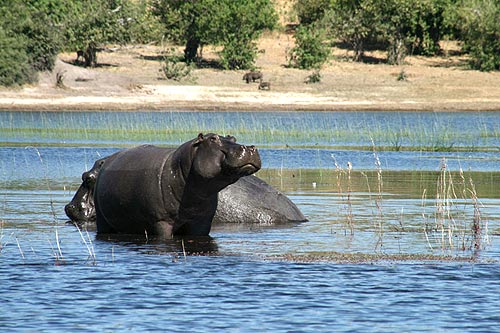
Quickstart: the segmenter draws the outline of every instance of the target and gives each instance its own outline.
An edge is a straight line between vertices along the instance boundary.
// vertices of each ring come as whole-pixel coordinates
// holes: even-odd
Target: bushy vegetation
[[[97,64],[97,50],[106,44],[147,43],[165,38],[169,41],[185,46],[183,60],[189,63],[198,60],[204,45],[221,46],[219,65],[225,69],[244,69],[253,67],[258,53],[256,39],[267,29],[274,29],[278,21],[272,0],[192,0],[188,1],[170,0],[72,0],[0,0],[0,85],[19,85],[36,81],[38,71],[53,70],[56,54],[61,51],[82,51],[85,67]],[[300,23],[295,34],[296,44],[289,55],[291,66],[306,69],[319,69],[327,59],[333,42],[353,50],[354,61],[364,61],[365,51],[374,48],[386,50],[387,63],[403,64],[406,56],[414,54],[435,55],[441,52],[439,42],[444,38],[456,39],[469,55],[471,68],[487,71],[500,69],[500,2],[493,0],[296,0],[295,11]]]
[[[82,0],[78,1],[72,1],[66,10],[67,11],[64,22],[64,29],[66,45],[65,49],[74,50],[84,50],[93,44],[97,46],[107,43],[115,43],[119,44],[148,42],[152,40],[159,40],[163,32],[160,24],[158,21],[147,8],[147,3],[145,0],[137,1],[115,0]]]
[[[227,69],[242,69],[249,68],[253,65],[257,52],[255,41],[265,29],[273,29],[277,23],[277,15],[272,4],[269,0],[206,0],[188,1],[166,0],[154,0],[153,4],[154,12],[164,25],[168,40],[185,45],[184,55],[187,62],[192,62],[196,60],[199,50],[205,45],[221,45],[223,49],[220,54],[222,66]]]
[[[61,50],[70,51],[85,50],[85,65],[92,65],[96,63],[95,53],[99,45],[106,43],[119,43],[148,42],[152,40],[159,40],[162,33],[162,27],[158,21],[147,8],[147,0],[130,1],[122,0],[83,0],[77,1],[55,0],[28,0],[24,1],[6,0],[0,0],[0,45],[3,49],[0,53],[0,85],[19,85],[36,81],[36,71],[53,70],[56,56]]]
[[[463,49],[471,55],[470,64],[472,68],[485,71],[500,70],[500,2],[493,0],[462,0],[461,6],[450,8],[449,11],[450,20],[454,22],[458,38],[463,41]]]
[[[37,76],[36,71],[50,70],[54,67],[55,56],[59,49],[59,37],[58,32],[55,26],[47,22],[48,17],[45,12],[36,10],[31,4],[30,1],[20,2],[13,0],[0,0],[0,40],[0,84],[8,86],[30,83],[36,81]]]
[[[370,48],[384,48],[387,52],[387,62],[391,64],[402,64],[408,54],[436,55],[441,52],[439,43],[443,37],[454,38],[462,42],[463,50],[471,55],[471,68],[483,70],[494,70],[500,68],[500,26],[497,21],[500,16],[500,2],[493,0],[304,0],[299,0],[295,7],[301,26],[317,25],[323,27],[327,32],[324,38],[334,41],[340,41],[354,51],[353,59],[361,62],[364,58],[364,51]]]
[[[295,34],[295,39],[296,43],[295,47],[291,49],[289,62],[291,66],[302,69],[319,69],[328,59],[330,53],[330,49],[329,45],[325,44],[324,37],[324,31],[313,26],[304,26],[298,28]]]

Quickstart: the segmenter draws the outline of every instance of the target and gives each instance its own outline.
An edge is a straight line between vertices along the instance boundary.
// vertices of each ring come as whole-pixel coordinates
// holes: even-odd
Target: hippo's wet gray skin
[[[218,199],[218,207],[214,219],[214,223],[256,223],[269,225],[286,224],[306,221],[305,217],[295,204],[285,195],[254,175],[242,178],[219,192]]]
[[[90,222],[95,222],[96,217],[94,199],[93,197],[95,184],[98,174],[106,158],[104,158],[96,161],[90,171],[82,173],[82,183],[72,199],[65,207],[65,213],[74,223],[79,224]]]
[[[201,236],[209,234],[213,217],[217,207],[217,195],[219,191],[243,177],[258,171],[261,166],[260,157],[255,147],[237,144],[234,137],[224,137],[214,134],[204,135],[200,133],[197,138],[185,143],[173,151],[153,146],[141,146],[119,152],[106,159],[99,172],[94,191],[97,229],[98,233],[111,233],[115,232],[137,234],[145,232],[158,235],[162,238],[170,238],[174,235],[194,235]]]
[[[159,196],[161,181],[155,185],[155,180],[161,180],[158,162],[168,158],[176,151],[176,161],[184,161],[188,164],[193,162],[191,151],[187,142],[177,150],[147,146],[143,146],[123,151],[97,161],[91,170],[83,174],[83,182],[70,203],[65,208],[66,214],[74,223],[91,222],[95,220],[94,193],[93,183],[88,178],[95,179],[104,165],[109,165],[119,156],[125,152],[128,157],[122,158],[120,163],[112,163],[119,171],[113,176],[106,176],[109,187],[119,184],[128,189],[126,196],[114,191],[120,202],[126,199],[131,207],[139,207],[134,203],[138,200],[130,184],[146,177],[148,182]],[[274,224],[305,221],[305,217],[295,205],[284,195],[263,181],[253,176],[244,176],[233,184],[229,185],[219,193],[213,223],[249,223]],[[151,222],[139,224],[129,223],[124,225],[118,220],[119,230],[108,223],[98,225],[98,232],[151,233],[159,232],[150,226]],[[123,162],[128,159],[134,160],[136,170],[144,170],[144,175],[132,177],[137,180],[122,181],[123,176],[127,179],[131,177]],[[186,186],[184,181],[176,181],[168,185],[175,202],[180,202],[179,187]],[[165,210],[169,203],[156,201],[152,211]],[[182,226],[175,229],[174,234],[198,234]],[[217,136],[221,144],[228,141],[235,146],[234,137],[222,138]],[[162,164],[165,170],[180,170],[169,163]],[[193,208],[196,217],[203,213],[201,209]],[[197,162],[204,158],[209,162],[208,154],[201,154]],[[179,179],[186,179],[182,167]],[[252,167],[248,165],[239,169],[243,171]],[[139,186],[142,192],[148,192],[144,186]],[[103,192],[109,191],[101,182]],[[112,169],[107,169],[106,173],[112,174]],[[254,151],[253,158],[259,155]],[[185,193],[196,191],[196,186],[192,190]],[[149,198],[156,195],[147,194]],[[226,172],[231,170],[226,168]],[[119,172],[122,176],[117,176]],[[148,221],[156,220],[153,218]]]

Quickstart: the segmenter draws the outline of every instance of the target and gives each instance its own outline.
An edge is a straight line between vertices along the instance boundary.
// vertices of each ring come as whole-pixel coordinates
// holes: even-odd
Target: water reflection
[[[218,246],[214,238],[209,236],[197,237],[176,237],[167,240],[154,237],[146,237],[146,235],[111,234],[110,234],[96,234],[96,241],[109,242],[120,246],[124,246],[144,253],[153,254],[170,254],[187,256],[200,255],[218,255]]]

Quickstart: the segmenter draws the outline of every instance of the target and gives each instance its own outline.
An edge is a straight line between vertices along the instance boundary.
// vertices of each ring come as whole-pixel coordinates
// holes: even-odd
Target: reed
[[[488,227],[488,222],[482,220],[481,215],[481,209],[482,205],[478,199],[475,185],[471,177],[469,177],[469,181],[470,187],[468,190],[472,201],[473,207],[473,220],[471,229],[472,229],[473,238],[472,246],[477,254],[486,244],[489,244]]]
[[[333,153],[331,156],[334,162],[335,168],[336,187],[338,195],[344,203],[341,207],[345,209],[345,213],[343,212],[340,214],[345,215],[346,227],[345,234],[349,229],[350,236],[354,235],[353,215],[351,197],[351,181],[352,163],[350,162],[347,163],[347,170],[344,170],[338,163]],[[347,193],[344,194],[343,186],[344,176],[347,180]]]
[[[93,243],[87,230],[85,230],[86,236],[85,238],[84,236],[81,229],[78,225],[79,224],[74,224],[77,229],[82,240],[86,248],[88,253],[88,257],[87,259],[94,265],[96,265],[97,261],[97,260]]]
[[[424,232],[429,248],[434,249],[433,243],[437,243],[442,251],[451,251],[456,250],[467,251],[471,250],[477,252],[483,248],[489,241],[488,237],[487,224],[481,217],[481,204],[478,198],[476,188],[471,176],[466,180],[463,170],[460,168],[458,175],[459,182],[455,183],[453,175],[448,167],[446,159],[443,158],[440,162],[440,169],[436,183],[436,194],[434,202],[434,222],[432,226],[429,222],[429,218],[425,212],[427,189],[424,189],[422,196],[422,215],[424,222]],[[461,191],[456,191],[457,185],[461,185]],[[472,206],[472,213],[468,210]]]
[[[372,148],[377,177],[377,194],[375,202],[377,210],[377,220],[376,218],[378,229],[378,240],[376,244],[375,248],[382,248],[383,244],[383,237],[384,233],[383,224],[383,210],[382,206],[383,196],[383,188],[382,169],[380,159],[379,159],[374,140],[372,138]]]
[[[452,249],[454,247],[453,238],[453,234],[456,227],[456,223],[454,218],[451,213],[453,201],[456,197],[453,185],[453,181],[450,172],[447,168],[447,164],[446,159],[443,158],[440,163],[440,171],[437,182],[436,199],[436,226],[441,234],[441,245],[444,250],[447,246]]]
[[[347,166],[347,221],[350,231],[351,235],[353,235],[353,216],[351,198],[351,179],[352,163],[348,161]]]
[[[20,243],[17,237],[15,237],[18,249],[23,260],[25,259],[24,252],[21,247]]]
[[[35,151],[37,155],[39,161],[44,171],[44,177],[47,189],[49,194],[49,198],[50,212],[51,212],[54,229],[55,241],[55,248],[49,239],[49,243],[52,250],[53,256],[55,260],[56,265],[61,265],[65,262],[61,247],[59,235],[57,215],[54,205],[54,202],[52,194],[53,193],[50,182],[50,179],[48,175],[48,169],[47,165],[44,161],[40,152],[38,148],[32,146],[28,146],[24,149],[31,149]]]
[[[479,126],[470,125],[469,130],[465,130],[455,123],[451,125],[445,116],[436,116],[434,120],[426,116],[414,116],[410,119],[398,114],[389,117],[384,114],[375,116],[369,113],[359,113],[347,115],[335,113],[295,113],[273,112],[245,113],[229,112],[225,113],[211,112],[81,112],[64,113],[36,112],[16,113],[0,112],[0,137],[8,141],[39,142],[40,139],[84,143],[97,141],[109,144],[119,142],[154,142],[175,145],[192,138],[200,132],[210,131],[225,135],[230,134],[236,136],[241,142],[251,142],[260,146],[273,146],[286,144],[303,147],[308,146],[331,147],[333,142],[338,146],[365,148],[371,146],[371,140],[376,141],[379,149],[389,150],[436,151],[476,150],[491,150],[496,148],[487,143],[499,137],[498,128],[479,117],[473,119]],[[481,127],[480,133],[474,130]]]
[[[4,226],[5,222],[2,220],[0,220],[0,255],[2,254],[4,247],[5,249],[6,243],[4,241]]]

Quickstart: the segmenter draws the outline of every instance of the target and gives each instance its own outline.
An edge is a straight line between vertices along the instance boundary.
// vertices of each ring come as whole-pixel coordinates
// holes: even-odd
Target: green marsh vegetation
[[[378,120],[366,114],[351,113],[347,114],[323,113],[228,113],[206,112],[202,113],[164,112],[102,112],[33,112],[20,114],[13,112],[1,112],[0,138],[4,140],[1,144],[19,142],[35,144],[39,140],[63,143],[68,142],[73,144],[95,142],[102,144],[119,142],[123,143],[152,142],[168,145],[176,145],[192,138],[200,132],[214,132],[224,135],[231,134],[241,141],[266,147],[326,148],[372,150],[372,141],[376,143],[377,149],[384,151],[430,151],[439,152],[462,151],[499,151],[498,140],[500,137],[500,126],[490,122],[487,114],[469,119],[467,114],[456,114],[464,119],[462,125],[459,120],[451,123],[452,114],[441,120],[440,117],[422,117],[418,115],[409,120],[402,120],[400,113],[388,114]]]

